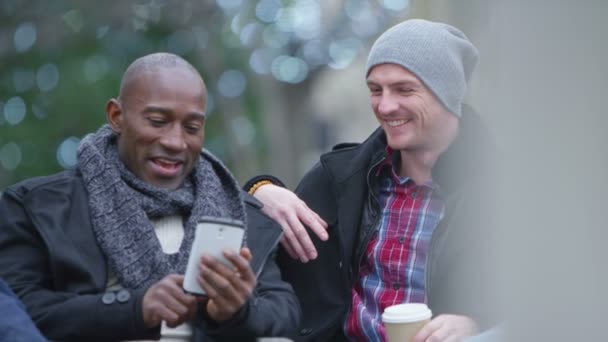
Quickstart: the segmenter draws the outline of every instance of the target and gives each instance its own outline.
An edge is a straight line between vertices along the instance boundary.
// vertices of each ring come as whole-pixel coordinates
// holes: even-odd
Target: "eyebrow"
[[[173,115],[173,111],[167,108],[159,106],[152,105],[148,105],[142,110],[146,113],[154,112],[158,112],[164,115]],[[195,119],[200,119],[204,120],[207,116],[204,112],[200,112],[196,111],[197,112],[191,112],[186,115],[189,117]]]

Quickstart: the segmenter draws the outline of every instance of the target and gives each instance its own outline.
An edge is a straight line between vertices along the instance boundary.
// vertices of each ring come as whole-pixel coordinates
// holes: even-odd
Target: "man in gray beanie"
[[[295,191],[297,196],[280,186],[278,180],[269,176],[259,176],[250,181],[250,193],[265,203],[264,211],[282,224],[285,234],[278,260],[285,279],[292,283],[301,303],[304,315],[297,339],[304,341],[385,341],[387,333],[380,317],[387,306],[404,303],[426,303],[433,312],[433,319],[418,332],[413,341],[458,341],[477,332],[487,315],[478,303],[487,303],[485,287],[481,280],[487,279],[481,260],[486,256],[477,243],[488,226],[487,199],[481,190],[488,189],[488,169],[485,156],[492,154],[485,131],[476,115],[462,102],[478,58],[477,50],[462,32],[449,25],[416,19],[403,22],[382,33],[370,51],[365,76],[371,99],[371,105],[380,127],[362,144],[342,144],[322,156],[319,162],[305,176]]]
[[[478,51],[461,31],[449,25],[417,19],[412,19],[392,27],[379,37],[374,44],[369,55],[366,68],[366,75],[369,76],[371,69],[380,64],[391,64],[400,65],[419,78],[425,86],[429,88],[446,109],[457,116],[461,116],[461,107],[471,75],[478,61]]]

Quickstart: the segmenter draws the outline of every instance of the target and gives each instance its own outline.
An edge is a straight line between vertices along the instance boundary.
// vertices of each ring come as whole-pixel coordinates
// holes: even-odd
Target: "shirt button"
[[[107,305],[109,305],[115,302],[116,298],[116,294],[113,292],[106,292],[102,297],[102,302]]]
[[[399,236],[399,240],[398,238],[400,244],[404,244],[405,240],[405,237],[401,236],[400,238]]]
[[[398,283],[394,283],[393,285],[393,289],[396,290],[398,290],[400,288],[400,284]]]
[[[119,303],[126,303],[130,298],[131,297],[130,292],[124,289],[117,292],[116,299]]]
[[[414,199],[416,198],[417,194],[417,192],[416,191],[412,191],[410,194],[411,198]]]

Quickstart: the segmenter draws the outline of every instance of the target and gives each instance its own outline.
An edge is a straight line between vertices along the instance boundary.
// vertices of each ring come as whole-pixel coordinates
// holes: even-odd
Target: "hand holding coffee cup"
[[[389,342],[410,342],[416,334],[427,323],[431,320],[432,313],[425,303],[406,303],[387,307],[382,315],[382,320],[386,328],[387,338]]]

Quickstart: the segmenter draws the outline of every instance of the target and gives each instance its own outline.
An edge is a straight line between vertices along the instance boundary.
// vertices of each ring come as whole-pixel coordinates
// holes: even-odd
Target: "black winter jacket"
[[[89,215],[87,192],[80,174],[75,169],[51,176],[31,179],[7,188],[0,200],[0,275],[22,300],[35,323],[48,339],[63,341],[111,341],[135,339],[158,339],[160,329],[146,329],[143,322],[142,301],[146,289],[127,291],[121,294],[106,292],[108,266],[94,236]],[[274,260],[274,251],[281,236],[281,227],[259,211],[261,203],[245,194],[248,223],[248,244],[254,257],[251,263],[254,272],[260,272],[254,295],[232,320],[216,326],[205,317],[204,309],[199,309],[199,314],[193,321],[194,341],[253,341],[255,336],[278,336],[291,334],[296,328],[300,317],[299,305],[290,285],[281,280],[279,270]]]
[[[362,144],[339,144],[334,150],[321,156],[320,161],[305,176],[296,190],[297,195],[328,223],[329,241],[323,242],[310,233],[319,254],[318,258],[305,264],[291,258],[281,249],[278,260],[284,279],[292,284],[302,306],[303,320],[296,339],[303,341],[339,341],[344,339],[342,327],[351,304],[352,297],[351,290],[358,277],[358,269],[369,241],[377,227],[381,209],[377,200],[378,184],[376,169],[386,157],[386,142],[384,132],[379,128]],[[467,110],[461,119],[459,135],[437,162],[433,170],[433,180],[439,184],[439,191],[446,204],[446,214],[433,233],[425,272],[428,303],[434,315],[446,313],[473,316],[483,327],[488,316],[485,305],[489,302],[486,282],[489,278],[488,267],[484,265],[488,256],[486,232],[492,229],[489,219],[491,206],[486,195],[489,190],[488,174],[490,162],[484,158],[491,154],[492,144],[476,114]]]

